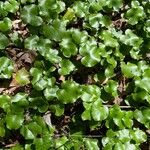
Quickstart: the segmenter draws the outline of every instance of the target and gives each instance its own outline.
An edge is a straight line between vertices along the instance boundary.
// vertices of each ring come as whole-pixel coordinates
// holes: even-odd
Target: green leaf
[[[68,143],[68,140],[66,136],[63,136],[57,139],[55,139],[55,145],[57,145],[55,146],[57,150],[59,148],[59,149],[61,150],[61,149],[64,150],[64,146],[65,146],[65,144],[67,144]],[[62,148],[60,149],[60,148]]]
[[[35,136],[42,133],[42,127],[40,125],[39,126],[37,122],[32,122],[28,124],[28,127],[29,129]]]
[[[123,4],[123,0],[108,0],[107,3],[106,3],[109,8],[113,8],[116,12],[117,11],[121,8]]]
[[[96,65],[96,64],[100,62],[101,55],[101,51],[102,51],[104,47],[100,46],[102,47],[98,47],[97,45],[97,41],[96,43],[95,39],[91,39],[91,40],[86,41],[88,42],[83,43],[79,50],[79,52],[83,57],[81,61],[83,65],[85,65],[87,67],[92,67]]]
[[[54,16],[55,19],[56,13],[57,13],[61,12],[64,8],[64,4],[63,2],[61,7],[62,7],[61,9],[59,4],[58,6],[59,3],[55,0],[52,0],[48,1],[50,0],[46,0],[42,1],[38,0],[38,4],[40,12],[39,10],[39,13],[40,15],[45,17],[48,18],[52,18]],[[52,7],[49,7],[50,6]]]
[[[9,31],[12,27],[12,23],[10,19],[7,17],[6,17],[1,21],[0,22],[0,31],[3,32]]]
[[[8,38],[2,33],[0,31],[0,49],[4,49],[8,46],[9,42]]]
[[[44,48],[44,46],[41,52],[39,49],[38,49],[41,55],[45,57],[45,59],[49,61],[54,64],[55,63],[59,63],[61,61],[61,57],[58,56],[58,51],[56,49]]]
[[[117,97],[118,95],[118,83],[115,81],[111,80],[110,79],[104,87],[105,91],[111,94],[112,96]]]
[[[91,112],[92,116],[92,118],[96,121],[101,121],[106,119],[108,115],[109,111],[107,106],[102,106],[101,102],[98,100],[96,101],[92,104]]]
[[[27,100],[27,94],[23,93],[17,93],[16,95],[12,97],[11,102],[15,104],[16,105],[23,107],[27,107],[29,103]]]
[[[80,97],[81,93],[81,89],[79,85],[80,84],[75,83],[77,82],[72,81],[68,81],[70,80],[63,82],[61,86],[62,88],[63,89],[59,89],[57,92],[57,96],[59,101],[60,101],[64,104],[71,103],[73,103]]]
[[[22,127],[20,131],[21,134],[23,135],[25,139],[30,140],[31,140],[35,138],[34,134],[30,131],[27,125],[25,126],[26,125],[22,126]]]
[[[44,95],[47,100],[52,100],[57,97],[57,94],[56,94],[59,88],[56,86],[54,87],[47,87],[44,91]]]
[[[111,127],[112,128],[115,126],[113,125],[120,127],[118,128],[123,129],[125,126],[122,121],[122,119],[125,113],[122,111],[121,110],[118,105],[114,105],[109,111],[109,116],[107,120],[106,121],[106,127],[109,128]]]
[[[132,98],[136,101],[135,102],[141,101],[141,102],[146,100],[149,104],[150,102],[150,96],[146,90],[142,89],[138,90],[134,93],[130,95],[133,97]]]
[[[0,17],[5,17],[9,14],[8,13],[4,8],[4,2],[0,1]]]
[[[98,150],[99,148],[98,144],[98,140],[96,139],[84,138],[85,147],[90,150]]]
[[[5,79],[10,79],[12,75],[13,71],[14,70],[12,61],[6,57],[0,57],[0,78]]]
[[[6,10],[8,12],[14,13],[18,11],[19,9],[19,3],[15,0],[7,0],[9,1],[5,1],[4,4],[4,10]]]
[[[53,104],[49,106],[49,108],[55,115],[59,117],[60,116],[64,114],[64,105],[60,104]]]
[[[100,26],[104,27],[108,27],[111,23],[111,21],[109,17],[107,16],[103,16],[103,15],[99,13],[100,14],[96,13],[98,14],[93,14],[89,15],[89,19],[88,17],[89,21],[89,24],[92,25],[90,26],[98,30],[100,27]]]
[[[63,38],[61,44],[60,42],[60,47],[62,52],[64,56],[68,58],[77,54],[78,50],[75,44],[76,43],[72,43],[74,42],[70,39],[72,38]]]
[[[23,145],[17,144],[15,146],[10,149],[13,150],[23,150],[25,149],[21,146]]]
[[[49,149],[50,149],[51,145],[50,138],[46,139],[42,138],[35,138],[33,144],[34,142],[36,150],[46,149],[44,150]]]
[[[0,108],[4,109],[4,111],[8,111],[6,110],[9,109],[10,105],[10,97],[7,95],[0,95]]]
[[[19,115],[11,114],[7,114],[6,117],[6,127],[11,130],[14,129],[19,129],[23,124],[24,120],[24,116],[20,114],[21,115],[17,114]]]
[[[137,65],[134,64],[129,62],[126,64],[123,62],[121,64],[121,70],[125,77],[130,78],[137,76],[140,76],[141,74],[141,73]]]
[[[124,44],[134,47],[135,49],[139,48],[142,43],[143,43],[143,39],[139,37],[135,34],[131,31],[133,30],[128,29],[125,31],[125,35],[122,35],[119,37],[122,43],[126,43]]]
[[[54,19],[56,20],[53,20],[52,24],[46,25],[48,24],[44,24],[42,27],[42,31],[43,35],[49,39],[56,41],[60,41],[58,42],[62,41],[63,38],[65,41],[65,37],[67,33],[66,32],[66,22],[58,19]]]
[[[87,120],[91,120],[91,114],[90,110],[87,110],[87,109],[82,113],[81,117],[83,121]]]
[[[43,22],[42,18],[40,17],[38,13],[39,13],[39,10],[37,5],[33,4],[29,5],[24,6],[21,12],[21,17],[24,22],[32,25],[33,26],[40,26]]]
[[[69,72],[72,72],[75,68],[74,64],[70,61],[66,59],[64,59],[59,63],[61,64],[59,64],[61,68],[58,70],[59,74],[62,75],[67,75],[71,73]]]
[[[105,46],[114,47],[118,47],[118,45],[119,45],[117,40],[112,34],[109,30],[103,30],[101,34],[100,33],[100,37],[104,42]]]
[[[138,129],[137,129],[132,132],[130,134],[131,137],[137,144],[145,142],[147,140],[147,136],[146,136],[145,132],[142,131]]]
[[[15,79],[17,82],[18,83],[23,86],[29,84],[30,83],[29,76],[29,72],[24,68],[21,69],[16,72]]]
[[[81,99],[85,102],[93,102],[98,99],[100,99],[100,96],[101,92],[99,87],[95,85],[86,85],[88,86],[83,86],[82,88],[82,92]]]
[[[89,23],[91,26],[92,27],[97,29],[97,31],[100,25],[100,23],[102,16],[103,15],[99,13],[97,14],[93,14],[89,15]]]
[[[150,69],[146,69],[143,74],[142,76],[144,77],[140,78],[136,78],[135,83],[136,86],[141,88],[145,90],[149,93],[150,93],[150,85],[148,84],[150,80]]]
[[[81,44],[87,41],[88,37],[88,33],[85,31],[81,31],[78,29],[74,29],[74,28],[70,30],[72,35],[72,38],[76,44]]]
[[[124,144],[120,143],[122,142],[117,142],[114,146],[114,150],[125,150],[125,148]]]
[[[33,83],[31,84],[34,84],[40,80],[42,76],[42,70],[41,70],[37,68],[31,68],[30,71],[30,73],[33,77],[31,82]]]
[[[114,76],[114,67],[111,65],[109,65],[105,70],[105,74],[106,78],[109,78]]]
[[[24,44],[25,48],[31,50],[36,50],[37,48],[37,46],[39,39],[40,38],[36,35],[32,35],[34,36],[31,36],[25,39]]]
[[[131,111],[127,111],[122,119],[122,120],[124,124],[127,128],[132,128],[133,124],[133,119],[132,121],[133,117],[133,112]]]
[[[129,149],[136,150],[140,148],[138,147],[134,144],[129,143],[131,142],[126,142],[125,145],[125,149]]]
[[[144,124],[144,125],[146,128],[150,128],[150,123],[149,125],[150,117],[149,118],[150,109],[148,108],[144,108],[146,109],[138,110],[136,109],[134,112],[134,118],[139,122],[143,124]]]
[[[95,1],[88,0],[90,4],[90,6],[89,11],[92,12],[97,12],[103,9],[104,6],[106,5],[105,0],[96,1],[94,0]]]
[[[132,1],[131,4],[131,8],[126,12],[125,16],[128,20],[128,23],[132,25],[134,25],[138,23],[138,21],[143,20],[145,17],[146,16],[144,12],[144,8],[142,6],[141,7],[139,2],[135,0],[136,1]]]
[[[74,10],[70,8],[69,7],[63,17],[64,20],[68,20],[69,21],[73,20],[73,19],[75,16]]]
[[[119,130],[117,136],[118,136],[120,141],[123,143],[128,142],[130,139],[130,130],[126,129],[122,129],[124,130]]]
[[[73,8],[75,12],[76,16],[81,18],[85,17],[85,16],[88,12],[88,7],[89,7],[86,2],[78,1],[77,0],[73,6]]]
[[[5,131],[4,120],[1,119],[0,122],[0,137],[4,137],[5,135]]]

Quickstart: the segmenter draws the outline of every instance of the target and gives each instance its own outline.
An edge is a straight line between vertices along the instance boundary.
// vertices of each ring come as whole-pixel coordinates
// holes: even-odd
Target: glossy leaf
[[[6,117],[6,127],[11,130],[12,129],[17,129],[21,127],[23,123],[24,119],[24,116],[20,114],[20,115],[11,114],[7,114]]]
[[[69,72],[72,72],[75,68],[74,64],[70,61],[66,59],[63,59],[60,63],[60,69],[58,71],[60,75],[67,75],[71,73]]]
[[[95,101],[92,105],[91,111],[92,117],[95,121],[101,121],[106,119],[109,113],[109,111],[107,107],[106,106],[102,106],[101,103],[101,101],[100,103],[97,99],[97,101]]]
[[[0,31],[0,49],[4,49],[8,46],[9,42],[8,38],[2,33]]]
[[[21,68],[23,69],[18,70],[15,76],[15,81],[16,79],[17,83],[23,86],[29,84],[30,82],[29,77],[29,73],[25,68]]]
[[[13,71],[14,70],[12,61],[6,57],[0,57],[0,78],[5,79],[10,79],[12,75]]]
[[[73,103],[74,102],[80,97],[81,93],[81,89],[79,85],[80,84],[75,83],[77,82],[69,81],[64,81],[66,82],[62,83],[61,87],[63,88],[61,90],[60,88],[57,92],[57,94],[58,100],[65,104],[69,103]]]
[[[33,4],[29,5],[27,5],[23,7],[21,14],[21,17],[25,23],[31,24],[33,26],[40,26],[42,23],[43,22],[41,17],[39,16],[38,12],[39,10],[37,5]]]
[[[99,149],[98,145],[98,141],[95,139],[91,139],[85,138],[84,140],[85,144],[85,147],[89,149],[90,150],[98,150]]]

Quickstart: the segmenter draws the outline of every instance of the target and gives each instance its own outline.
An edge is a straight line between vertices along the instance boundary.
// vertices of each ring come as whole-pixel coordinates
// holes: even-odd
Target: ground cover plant
[[[149,150],[150,125],[150,0],[65,0],[2,0],[0,3],[0,149],[17,150],[101,150]]]

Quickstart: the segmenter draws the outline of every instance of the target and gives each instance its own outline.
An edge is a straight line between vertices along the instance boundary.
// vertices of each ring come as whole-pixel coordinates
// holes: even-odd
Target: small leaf
[[[111,94],[112,96],[117,97],[118,95],[118,90],[117,92],[118,88],[118,83],[115,81],[111,80],[110,79],[104,87],[105,91]]]
[[[52,100],[57,97],[57,94],[56,94],[59,88],[56,86],[54,87],[47,87],[44,91],[44,95],[47,100]]]
[[[2,33],[0,31],[0,49],[4,49],[8,46],[9,42],[8,38]]]
[[[23,68],[18,71],[17,72],[15,78],[15,79],[19,84],[23,86],[29,84],[30,83],[29,76],[29,72],[24,68]]]
[[[60,63],[60,67],[61,67],[58,71],[60,75],[67,75],[72,71],[73,71],[75,67],[73,63],[70,61],[66,59],[63,59]]]
[[[6,127],[11,130],[13,129],[17,129],[21,127],[23,123],[24,119],[24,116],[20,114],[21,115],[7,114],[6,117]]]
[[[15,0],[7,0],[9,1],[5,1],[4,5],[4,9],[8,12],[15,13],[17,10],[18,12],[19,7],[19,3]]]
[[[37,49],[37,45],[39,40],[39,37],[36,35],[32,35],[34,36],[31,36],[25,39],[24,44],[26,49],[32,50],[36,50]]]
[[[142,143],[146,141],[147,139],[147,138],[146,134],[142,131],[138,129],[136,129],[136,130],[130,133],[131,138],[137,143]]]
[[[60,148],[60,147],[64,149],[64,145],[66,144],[68,140],[66,136],[62,136],[64,137],[61,137],[57,139],[55,139],[55,141],[56,149]]]
[[[64,114],[64,105],[60,104],[52,104],[54,105],[50,105],[49,108],[56,116],[60,116]]]
[[[132,30],[128,29],[125,31],[125,35],[122,35],[119,37],[121,41],[127,45],[132,46],[137,49],[137,48],[141,47],[140,46],[143,42],[142,38],[138,37],[137,35],[132,32]]]
[[[98,140],[96,139],[84,138],[85,146],[87,149],[92,150],[98,150],[99,148],[98,144]]]
[[[141,4],[137,1],[132,1],[131,4],[132,7],[126,12],[125,16],[128,20],[128,23],[132,25],[134,25],[138,23],[138,21],[143,20],[144,19],[146,15],[145,16],[144,10],[142,6],[139,5]]]
[[[123,4],[123,0],[108,0],[107,3],[108,7],[112,8],[112,6],[114,10],[117,11],[121,8]]]
[[[21,93],[17,93],[13,98],[12,96],[11,102],[14,103],[16,103],[14,104],[22,107],[24,107],[28,106],[29,102],[27,100],[27,94]]]
[[[20,133],[24,136],[25,139],[30,140],[31,140],[35,138],[34,134],[28,129],[28,126],[22,126],[21,131],[20,129]]]
[[[91,120],[91,111],[92,103],[89,103],[83,102],[83,107],[84,105],[85,110],[82,114],[81,116],[82,120]]]
[[[13,69],[13,64],[11,60],[6,57],[0,57],[0,78],[5,79],[10,79],[12,75],[13,70],[14,68]]]
[[[59,89],[57,92],[57,96],[59,101],[60,101],[64,104],[71,103],[73,103],[80,97],[81,93],[81,89],[79,85],[80,84],[75,83],[77,82],[71,81],[66,81],[64,82],[63,82],[61,86],[62,88],[63,89]]]
[[[94,85],[86,85],[88,86],[83,86],[82,88],[82,92],[81,99],[85,102],[93,102],[98,99],[100,98],[100,88],[98,86]]]
[[[10,97],[7,95],[0,95],[0,108],[4,109],[6,112],[7,110],[10,106]]]
[[[71,39],[72,38],[66,38],[62,39],[62,42],[60,43],[60,47],[62,52],[64,56],[68,58],[77,54],[78,50],[76,46]]]
[[[71,21],[75,16],[74,10],[70,8],[69,7],[63,17],[64,21],[65,20]]]
[[[106,119],[107,117],[109,112],[108,107],[104,106],[102,106],[101,101],[100,103],[98,99],[97,101],[96,101],[93,103],[91,111],[92,117],[95,121],[101,121]]]
[[[32,5],[28,5],[24,6],[21,12],[21,17],[24,22],[32,25],[33,26],[40,26],[43,22],[42,18],[40,17],[38,13],[39,11],[38,6],[34,4],[30,4]]]
[[[121,70],[125,77],[131,78],[135,76],[140,76],[141,73],[140,72],[137,65],[136,65],[132,63],[128,62],[127,64],[123,63],[121,63]]]
[[[104,42],[105,46],[114,47],[118,47],[118,45],[119,45],[117,40],[109,30],[103,30],[101,34],[100,35],[100,39],[101,37]]]
[[[10,19],[6,17],[7,18],[5,18],[1,21],[0,22],[0,31],[3,32],[9,31],[12,27],[12,23]]]

